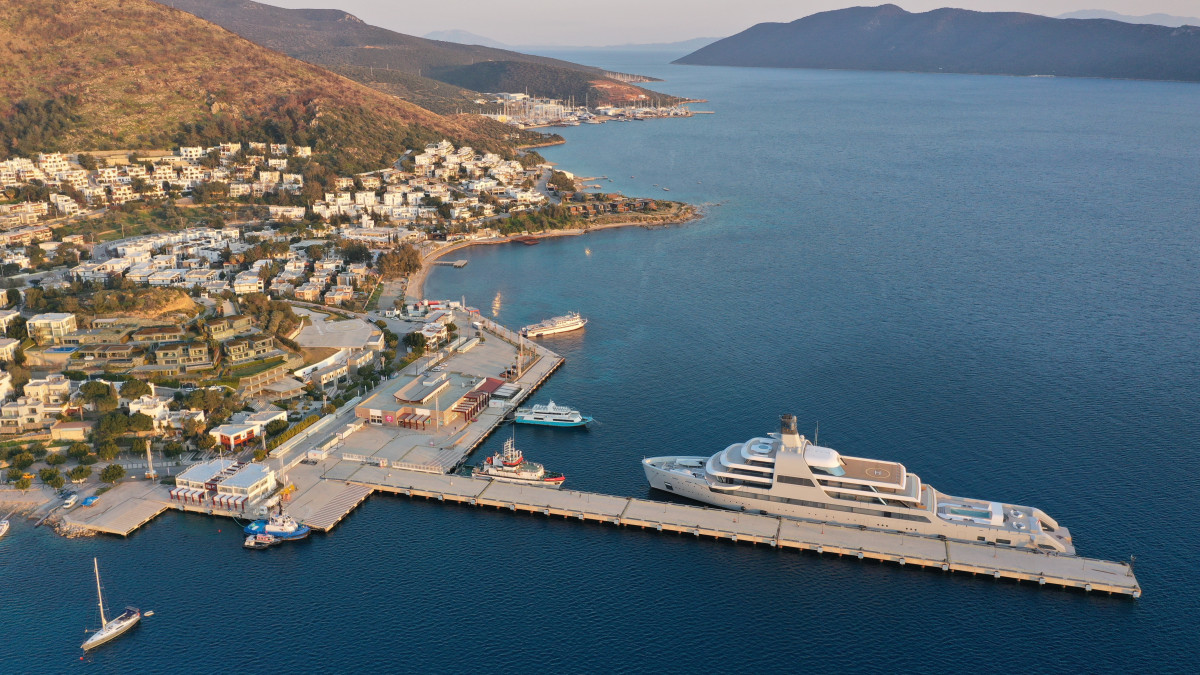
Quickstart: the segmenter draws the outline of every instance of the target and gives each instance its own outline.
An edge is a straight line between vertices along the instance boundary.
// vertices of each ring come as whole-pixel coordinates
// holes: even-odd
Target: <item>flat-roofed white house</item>
[[[242,295],[253,293],[261,293],[264,289],[263,281],[256,272],[251,271],[247,271],[238,274],[233,283],[233,290],[235,294]]]
[[[30,336],[40,345],[55,343],[63,337],[77,329],[76,316],[72,313],[46,313],[36,315],[28,320],[27,327]]]

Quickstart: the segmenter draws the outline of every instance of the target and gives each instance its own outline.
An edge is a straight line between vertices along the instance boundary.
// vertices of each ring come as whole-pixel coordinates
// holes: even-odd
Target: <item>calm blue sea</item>
[[[557,672],[1194,672],[1200,545],[1190,511],[1198,501],[1200,274],[1200,122],[1198,85],[1063,79],[679,67],[608,53],[568,57],[663,77],[662,91],[704,98],[717,115],[564,129],[567,145],[542,151],[547,158],[617,191],[707,204],[705,219],[679,228],[609,231],[532,246],[481,247],[463,253],[470,265],[431,274],[428,295],[466,300],[512,327],[573,309],[591,318],[585,332],[546,340],[569,359],[537,397],[578,407],[602,423],[583,432],[518,429],[518,445],[580,489],[650,497],[637,461],[655,453],[706,453],[776,428],[779,413],[796,413],[807,433],[848,454],[899,460],[943,492],[1040,506],[1072,530],[1081,555],[1135,561],[1145,595],[1138,601],[652,533],[376,496],[329,535],[266,552],[245,552],[231,522],[169,513],[129,539],[63,540],[21,522],[0,543],[0,672]],[[78,647],[94,617],[90,557],[99,555],[110,599],[157,611],[137,632],[80,662]]]

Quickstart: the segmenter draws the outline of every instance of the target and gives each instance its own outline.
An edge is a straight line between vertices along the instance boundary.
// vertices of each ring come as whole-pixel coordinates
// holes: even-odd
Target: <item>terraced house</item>
[[[227,341],[222,345],[230,364],[237,365],[260,359],[263,359],[277,351],[275,345],[273,337],[268,335],[253,335]]]
[[[215,340],[224,340],[252,330],[254,326],[254,318],[246,315],[233,315],[209,321],[207,326],[210,337]]]
[[[178,372],[185,372],[204,369],[213,367],[214,363],[207,344],[203,342],[180,342],[161,344],[154,351],[154,360],[157,365],[174,367],[178,368]]]
[[[180,326],[153,326],[139,329],[130,335],[129,341],[139,343],[150,343],[183,341],[186,336],[184,329]]]

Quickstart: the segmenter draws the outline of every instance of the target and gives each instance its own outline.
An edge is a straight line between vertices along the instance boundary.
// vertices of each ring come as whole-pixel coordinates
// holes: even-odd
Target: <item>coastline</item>
[[[517,237],[539,239],[547,239],[560,237],[581,236],[591,232],[618,228],[633,227],[653,228],[685,224],[703,217],[702,210],[690,204],[683,204],[682,213],[658,222],[636,221],[625,220],[618,222],[596,224],[590,227],[553,230],[530,234],[457,242],[434,251],[422,259],[421,269],[409,278],[404,291],[405,300],[411,302],[423,299],[423,287],[429,273],[434,267],[433,262],[453,252],[480,245],[518,244]]]

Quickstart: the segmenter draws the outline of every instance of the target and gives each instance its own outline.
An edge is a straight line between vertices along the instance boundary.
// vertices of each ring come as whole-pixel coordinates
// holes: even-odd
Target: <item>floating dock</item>
[[[380,492],[559,517],[756,544],[895,563],[1054,586],[1140,597],[1142,591],[1128,563],[1052,554],[883,531],[633,498],[494,482],[462,476],[428,474],[363,465],[345,480]]]
[[[451,266],[455,268],[462,268],[466,266],[469,261],[465,259],[450,261],[445,261],[439,260],[433,261],[433,265],[447,266]]]

